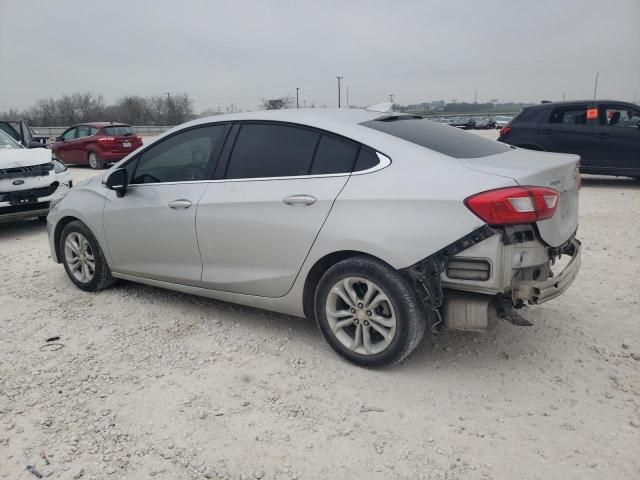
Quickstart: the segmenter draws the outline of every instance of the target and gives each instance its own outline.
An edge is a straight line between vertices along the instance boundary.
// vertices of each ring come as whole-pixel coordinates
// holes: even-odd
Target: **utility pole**
[[[596,100],[597,88],[598,83],[599,71],[596,72],[595,80],[594,93],[594,98],[593,96],[594,101]]]
[[[474,98],[474,104],[477,104],[477,88],[475,89]]]
[[[393,100],[394,94],[388,94],[389,100],[392,104],[394,102],[394,98]]]
[[[170,98],[170,96],[173,94],[170,92],[164,92],[163,94],[167,95],[167,101],[169,104]]]
[[[349,86],[347,86],[346,89],[346,105],[348,109],[350,105],[349,100]]]
[[[566,92],[563,92],[562,99],[562,101],[565,101],[566,97]]]
[[[300,88],[296,87],[296,108],[299,109],[299,89]]]
[[[336,76],[338,83],[338,108],[341,108],[341,85],[340,83],[343,78],[342,76],[338,75]]]

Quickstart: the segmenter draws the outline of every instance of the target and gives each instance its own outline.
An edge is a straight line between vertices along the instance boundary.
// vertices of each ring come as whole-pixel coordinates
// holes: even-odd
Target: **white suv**
[[[574,237],[578,223],[578,157],[520,150],[414,116],[358,110],[310,110],[245,113],[202,119],[176,127],[151,144],[125,158],[106,173],[75,189],[51,211],[47,221],[53,260],[63,263],[70,278],[78,287],[91,292],[109,286],[118,278],[314,319],[332,348],[352,362],[366,366],[385,366],[400,361],[416,347],[426,329],[484,330],[496,316],[523,324],[515,310],[526,303],[539,304],[561,294],[572,283],[580,264],[580,244]],[[552,262],[564,254],[570,258],[564,271],[552,272]]]
[[[64,164],[56,160],[52,160],[51,151],[45,148],[37,148],[27,149],[0,129],[0,222],[30,217],[38,217],[45,218],[50,208],[51,204],[61,199],[72,186],[71,176]]]

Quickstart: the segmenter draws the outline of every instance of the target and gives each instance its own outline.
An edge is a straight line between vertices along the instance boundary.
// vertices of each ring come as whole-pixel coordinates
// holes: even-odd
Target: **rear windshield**
[[[117,125],[113,126],[104,127],[102,130],[104,134],[114,136],[129,136],[135,134],[131,126],[123,125]]]
[[[439,124],[430,120],[407,116],[408,117],[397,116],[388,118],[382,118],[361,123],[361,125],[389,134],[443,154],[456,158],[478,158],[503,153],[511,150],[508,145],[487,139],[475,134],[462,131],[454,127]]]

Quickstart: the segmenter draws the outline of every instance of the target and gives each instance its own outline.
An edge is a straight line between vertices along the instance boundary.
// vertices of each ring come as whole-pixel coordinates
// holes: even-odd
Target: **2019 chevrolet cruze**
[[[394,364],[411,353],[427,329],[483,330],[498,316],[522,324],[516,309],[527,304],[539,304],[560,295],[572,282],[580,266],[580,243],[574,238],[578,223],[578,156],[532,152],[489,140],[418,117],[377,111],[300,109],[234,114],[196,120],[172,129],[154,142],[128,156],[105,173],[72,190],[48,215],[48,229],[53,260],[62,263],[71,281],[83,290],[95,291],[109,286],[119,278],[316,320],[327,342],[342,356],[359,365],[377,367]],[[565,268],[554,272],[552,263],[566,254]]]

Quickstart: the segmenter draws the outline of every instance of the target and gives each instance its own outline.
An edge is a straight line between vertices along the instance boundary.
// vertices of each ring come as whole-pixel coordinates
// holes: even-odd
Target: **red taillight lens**
[[[113,137],[101,137],[97,139],[98,142],[107,144],[109,143],[113,143],[115,140],[115,138]]]
[[[512,130],[512,127],[506,126],[505,126],[500,129],[499,134],[500,136],[504,136],[505,135]]]
[[[558,205],[559,193],[555,190],[543,187],[508,187],[480,193],[467,198],[464,203],[472,212],[488,224],[497,225],[505,225],[530,223],[549,218],[553,216]]]
[[[136,136],[135,139],[137,143],[142,144],[142,137],[140,136]]]

